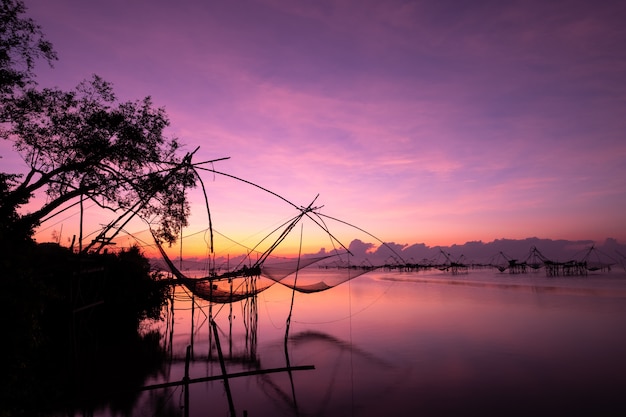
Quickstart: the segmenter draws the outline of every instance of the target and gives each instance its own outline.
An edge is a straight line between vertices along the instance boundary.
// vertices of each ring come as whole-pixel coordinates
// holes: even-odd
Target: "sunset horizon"
[[[215,228],[236,241],[253,242],[252,236],[297,214],[297,210],[262,190],[236,180],[243,179],[265,188],[302,207],[315,200],[321,212],[353,224],[386,241],[434,246],[533,237],[601,242],[608,237],[626,243],[626,196],[624,76],[624,8],[611,1],[596,6],[580,0],[567,5],[538,2],[497,4],[482,1],[461,9],[445,2],[405,3],[320,2],[315,4],[262,0],[241,3],[184,1],[182,6],[159,2],[80,4],[67,0],[54,2],[28,0],[26,14],[36,20],[60,57],[52,69],[43,64],[34,69],[39,86],[71,89],[95,73],[111,83],[120,102],[150,97],[155,106],[164,108],[170,123],[165,135],[179,138],[183,152],[195,151],[195,162],[228,158],[206,166],[222,174],[202,171]],[[64,246],[78,230],[76,207],[43,223],[36,233],[37,241],[54,241],[53,232],[62,234]],[[191,214],[186,234],[208,228],[205,202],[200,188],[190,190]],[[3,171],[24,174],[28,168],[7,140],[0,143]],[[84,219],[84,236],[96,233],[115,216],[100,213]],[[45,196],[37,196],[22,212],[35,209]],[[130,233],[147,229],[140,222]]]
[[[457,0],[0,0],[0,262],[4,283],[0,314],[6,335],[3,345],[0,415],[117,417],[151,415],[196,417],[214,415],[267,417],[419,415],[544,416],[626,416],[626,52],[626,1]]]

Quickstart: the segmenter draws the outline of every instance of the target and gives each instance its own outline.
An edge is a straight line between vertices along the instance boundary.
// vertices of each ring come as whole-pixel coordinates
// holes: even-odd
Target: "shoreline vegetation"
[[[60,413],[71,415],[79,408],[85,406],[91,408],[98,404],[107,404],[124,411],[136,401],[135,389],[141,385],[147,375],[159,372],[165,356],[158,333],[143,332],[142,324],[146,320],[159,320],[170,290],[151,269],[148,261],[136,247],[114,253],[92,254],[77,254],[55,244],[34,244],[26,242],[22,245],[15,245],[10,252],[6,247],[1,258],[4,281],[1,304],[2,325],[8,335],[2,357],[1,416],[29,415],[33,416]],[[113,391],[128,391],[128,395],[116,396],[118,403],[110,403],[107,394]]]
[[[35,72],[36,64],[43,63],[51,67],[58,60],[57,53],[39,25],[26,14],[27,8],[23,0],[0,0],[0,139],[6,140],[25,165],[14,172],[0,172],[0,267],[4,284],[0,297],[0,314],[5,335],[0,363],[0,416],[74,415],[84,404],[102,402],[112,390],[130,390],[143,381],[146,375],[159,371],[163,355],[159,335],[145,332],[141,327],[145,320],[158,320],[169,295],[170,287],[161,282],[138,246],[108,253],[105,247],[129,220],[120,211],[151,220],[158,238],[169,243],[173,242],[187,222],[190,211],[186,190],[196,185],[196,173],[190,169],[192,153],[182,154],[179,140],[165,135],[169,120],[164,108],[154,106],[150,98],[123,102],[118,99],[111,84],[96,74],[67,91],[56,88],[39,88]],[[80,206],[81,216],[77,251],[52,243],[36,243],[32,237],[37,227],[75,205]],[[85,201],[93,203],[106,213],[98,219],[106,222],[114,218],[102,233],[84,247],[82,214]],[[107,402],[113,410],[128,410],[136,394],[116,398],[116,403]]]

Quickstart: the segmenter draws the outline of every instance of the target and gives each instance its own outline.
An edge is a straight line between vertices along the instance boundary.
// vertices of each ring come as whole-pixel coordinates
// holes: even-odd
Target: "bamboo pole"
[[[137,390],[140,391],[145,391],[172,387],[189,384],[213,381],[227,378],[228,379],[251,376],[293,371],[313,370],[316,368],[312,365],[305,365],[301,366],[297,366],[276,368],[263,369],[239,372],[229,374],[196,378],[191,378],[187,381],[175,381],[162,383],[158,384],[148,385]]]

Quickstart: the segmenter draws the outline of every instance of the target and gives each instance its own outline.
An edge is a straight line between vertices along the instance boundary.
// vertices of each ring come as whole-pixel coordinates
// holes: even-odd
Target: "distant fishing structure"
[[[571,259],[564,261],[555,261],[550,259],[545,256],[534,246],[531,247],[527,257],[523,260],[514,259],[501,252],[492,259],[489,265],[496,268],[501,272],[507,271],[511,274],[520,274],[538,270],[543,268],[547,277],[587,276],[589,272],[610,272],[618,262],[608,255],[603,253],[593,245],[579,258]]]

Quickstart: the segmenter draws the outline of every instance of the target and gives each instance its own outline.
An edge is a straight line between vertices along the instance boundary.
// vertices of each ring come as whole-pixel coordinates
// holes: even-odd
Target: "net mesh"
[[[372,268],[352,266],[344,262],[336,262],[337,258],[346,256],[346,254],[327,255],[275,260],[268,258],[262,265],[250,267],[244,266],[237,270],[219,274],[211,274],[197,278],[187,276],[176,267],[158,241],[157,246],[168,268],[177,280],[184,285],[192,292],[201,298],[214,303],[227,303],[239,301],[256,295],[277,283],[302,293],[313,293],[327,290],[357,277],[372,270]],[[320,264],[320,261],[336,260],[330,263]]]

